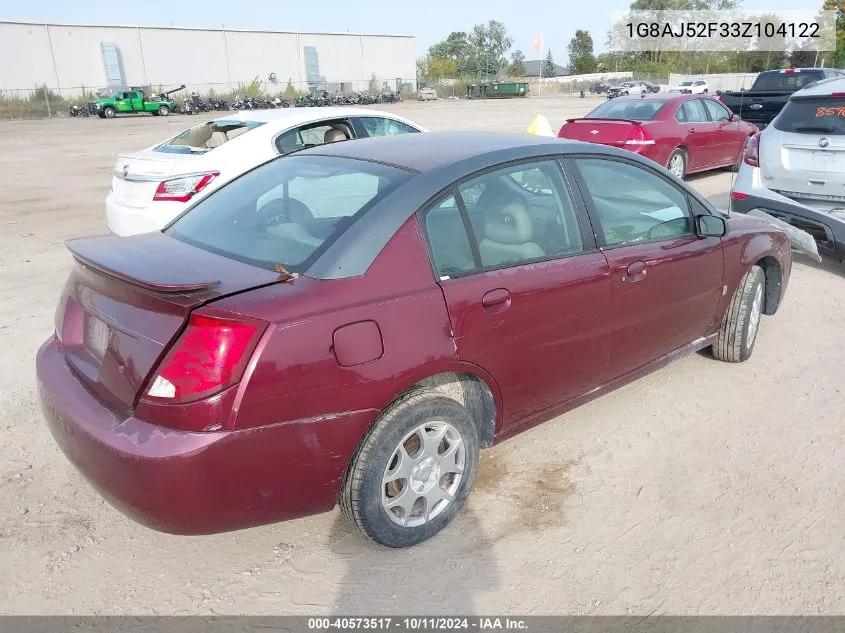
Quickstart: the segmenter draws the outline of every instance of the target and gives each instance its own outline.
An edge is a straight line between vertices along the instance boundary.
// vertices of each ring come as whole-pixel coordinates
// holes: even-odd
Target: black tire
[[[100,118],[105,118],[105,114],[101,113],[98,113],[97,117],[98,116]]]
[[[708,89],[704,89],[703,94],[709,94]]]
[[[672,171],[671,167],[673,163],[673,160],[677,160],[676,156],[680,156],[680,160],[682,161],[682,174],[677,174],[682,181],[686,176],[688,164],[688,160],[686,152],[681,148],[676,148],[672,153],[667,161],[666,168]]]
[[[765,298],[765,275],[762,267],[754,265],[743,277],[725,314],[715,342],[712,347],[713,356],[717,359],[728,362],[744,362],[751,356],[756,341]],[[749,341],[749,330],[754,312],[757,312],[757,325]]]
[[[467,410],[456,401],[435,390],[425,389],[411,392],[401,398],[383,413],[362,441],[353,457],[342,487],[339,500],[342,513],[368,538],[382,545],[396,548],[412,546],[428,539],[448,525],[466,501],[478,465],[479,447],[477,430]],[[382,497],[385,493],[383,479],[387,468],[402,440],[417,427],[435,421],[447,422],[459,433],[465,448],[463,473],[451,500],[438,514],[421,525],[412,527],[401,526],[388,516],[388,510],[382,506]],[[410,484],[405,480],[402,490]]]
[[[170,109],[166,106],[163,105],[158,108],[157,114],[160,116],[168,116],[170,112]]]
[[[115,118],[116,114],[116,110],[112,107],[106,107],[103,112],[105,118]]]

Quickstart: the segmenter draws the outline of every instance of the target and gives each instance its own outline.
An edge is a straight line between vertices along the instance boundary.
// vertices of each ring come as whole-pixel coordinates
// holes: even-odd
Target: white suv
[[[845,78],[837,77],[816,82],[794,93],[772,123],[749,139],[739,171],[731,192],[731,209],[744,213],[759,208],[812,234],[821,249],[841,260],[845,259]]]
[[[670,88],[669,92],[673,93],[690,94],[708,94],[709,90],[709,87],[706,81],[700,80],[686,80]]]

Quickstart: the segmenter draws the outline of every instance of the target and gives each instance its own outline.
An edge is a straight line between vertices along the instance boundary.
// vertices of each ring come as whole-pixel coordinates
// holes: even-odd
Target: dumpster
[[[501,98],[526,97],[529,91],[529,86],[528,82],[515,82],[513,83],[496,83],[473,85],[467,86],[467,98]]]
[[[513,82],[511,83],[494,83],[490,85],[487,91],[487,97],[492,98],[501,98],[526,97],[529,91],[529,86],[528,82]]]

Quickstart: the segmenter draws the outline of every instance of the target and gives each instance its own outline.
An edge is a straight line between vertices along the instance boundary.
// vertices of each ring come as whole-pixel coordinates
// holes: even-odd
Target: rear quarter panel
[[[269,321],[272,326],[237,407],[237,420],[231,420],[231,428],[243,428],[274,424],[325,420],[357,411],[370,411],[370,420],[403,391],[425,377],[445,371],[460,371],[445,300],[435,281],[416,217],[410,218],[386,246],[365,275],[351,279],[317,280],[302,277],[292,282],[261,288],[217,303],[223,308]],[[346,349],[346,358],[373,350],[373,338],[381,337],[381,355],[354,366],[341,366],[336,349],[338,328],[370,321],[362,327],[353,329],[354,336],[345,338],[344,344],[356,346],[355,336],[359,336],[358,349]],[[358,440],[365,429],[347,429]]]

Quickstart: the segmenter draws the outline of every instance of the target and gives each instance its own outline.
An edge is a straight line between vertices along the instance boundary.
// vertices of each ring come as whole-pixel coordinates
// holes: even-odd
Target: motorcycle
[[[382,92],[381,97],[381,101],[385,103],[397,103],[403,101],[400,93],[388,90]]]
[[[71,117],[87,117],[91,114],[88,108],[82,107],[76,105],[72,105],[68,107],[68,112]]]

